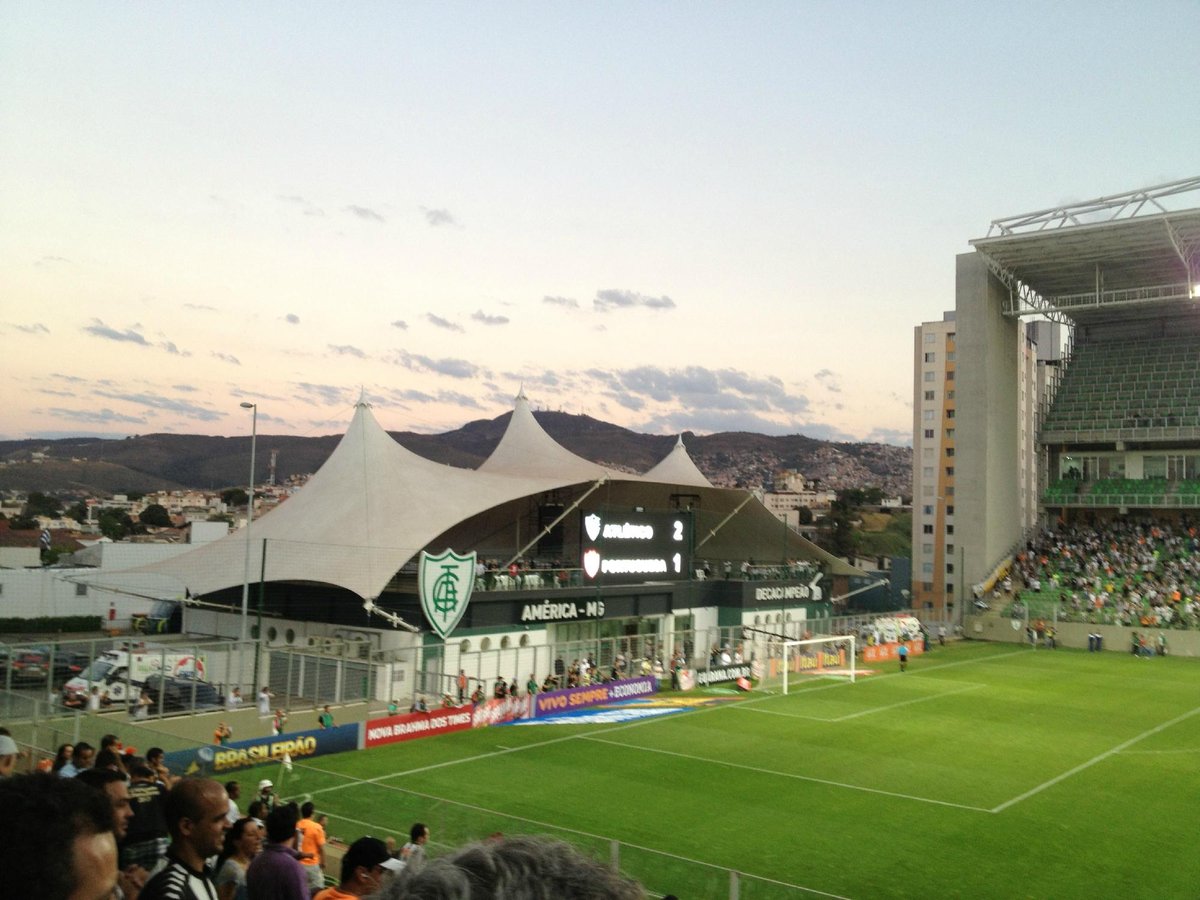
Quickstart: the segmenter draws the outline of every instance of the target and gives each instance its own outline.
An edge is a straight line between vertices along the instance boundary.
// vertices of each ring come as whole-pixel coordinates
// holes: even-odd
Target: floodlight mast
[[[252,410],[252,433],[250,463],[249,490],[248,494],[243,588],[241,610],[240,641],[244,643],[248,636],[248,605],[250,570],[251,542],[250,528],[253,518],[257,410],[257,404],[244,401],[239,405],[243,408]]]

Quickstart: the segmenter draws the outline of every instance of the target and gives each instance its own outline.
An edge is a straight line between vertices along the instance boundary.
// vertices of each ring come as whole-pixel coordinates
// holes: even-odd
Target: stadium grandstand
[[[1136,569],[1155,579],[1164,577],[1159,558],[1196,552],[1193,527],[1200,519],[1200,178],[1192,178],[992,221],[987,236],[971,241],[974,251],[958,256],[954,337],[957,354],[955,440],[957,488],[954,540],[961,549],[963,590],[988,593],[1010,564],[1064,545],[1044,544],[1047,529],[1071,533],[1070,545],[1128,557],[1156,537],[1173,543],[1155,549]],[[1020,351],[1034,319],[1058,325],[1065,340],[1046,354],[1039,377],[1023,377]],[[1025,493],[1018,464],[1025,441],[1031,448],[1037,489]],[[1032,435],[1021,412],[1024,392],[1033,393],[1036,416]],[[1128,592],[1119,578],[1098,584],[1102,592]],[[1164,585],[1187,601],[1188,584]],[[1046,572],[1035,565],[1025,573],[1038,582]],[[1124,624],[1142,624],[1143,615],[1132,615]],[[1096,546],[1087,530],[1106,538]],[[1077,573],[1053,580],[1074,583]]]

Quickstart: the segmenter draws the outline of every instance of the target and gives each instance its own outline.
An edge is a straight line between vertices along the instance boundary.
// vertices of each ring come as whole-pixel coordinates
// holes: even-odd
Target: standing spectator
[[[938,637],[939,645],[944,646],[947,632],[944,624],[939,626],[938,633]]]
[[[86,708],[89,713],[94,713],[100,711],[101,699],[98,686],[92,686],[86,702]]]
[[[343,900],[371,895],[379,891],[384,871],[398,872],[404,868],[403,863],[389,855],[385,844],[377,838],[363,837],[352,843],[342,858],[339,886],[322,890],[312,900]]]
[[[538,683],[534,673],[530,673],[526,686],[526,690],[527,696],[535,696],[538,692]]]
[[[467,695],[468,680],[464,670],[460,668],[457,678],[457,689],[458,703],[462,705]]]
[[[899,660],[899,668],[901,673],[906,672],[908,656],[908,648],[906,643],[902,642],[899,643],[897,651]]]
[[[227,795],[220,783],[210,779],[186,778],[179,781],[167,795],[165,813],[171,840],[166,867],[152,877],[142,890],[139,900],[209,900],[216,896],[216,889],[206,865],[207,859],[220,853],[224,844],[224,835],[229,826],[226,818]]]
[[[133,814],[124,841],[120,847],[120,864],[123,869],[131,865],[137,865],[152,872],[167,852],[169,840],[165,814],[165,801],[167,790],[161,782],[157,781],[153,770],[143,763],[133,766],[128,791]]]
[[[18,753],[18,748],[16,743],[10,735],[6,734],[0,734],[0,778],[8,778],[12,776]]]
[[[287,714],[280,708],[276,710],[272,723],[272,733],[276,736],[283,734],[287,721]]]
[[[298,811],[293,803],[273,809],[268,815],[266,825],[268,842],[247,868],[248,900],[310,900],[311,894],[308,880],[303,867],[298,860],[295,848],[297,823],[299,819]]]
[[[165,764],[165,751],[159,747],[152,747],[146,753],[146,763],[155,773],[158,780],[169,790],[177,780]]]
[[[228,710],[233,711],[239,709],[243,701],[239,687],[233,687],[226,699],[226,706]]]
[[[224,746],[228,744],[233,734],[232,728],[225,722],[220,721],[214,730],[213,735],[213,741],[215,745]]]
[[[278,798],[273,789],[273,782],[268,779],[262,779],[258,784],[258,793],[256,799],[264,804],[268,813],[274,810],[278,805]]]
[[[95,755],[95,749],[86,742],[80,742],[75,745],[70,762],[66,764],[60,769],[58,774],[62,777],[75,777],[79,772],[92,767]]]
[[[325,852],[326,834],[323,826],[314,819],[313,815],[315,808],[311,801],[307,801],[300,808],[301,818],[296,827],[299,834],[299,849],[301,853],[300,862],[304,867],[311,889],[314,893],[323,887],[326,862]]]
[[[102,795],[111,804],[113,834],[119,846],[126,838],[129,826],[134,816],[127,784],[123,775],[108,768],[94,767],[78,774],[77,779]],[[130,864],[118,873],[119,886],[126,900],[135,900],[148,877],[148,871],[137,864]]]
[[[247,900],[248,894],[246,879],[247,868],[262,848],[261,826],[252,818],[239,818],[225,834],[224,847],[217,861],[215,881],[218,900]]]
[[[410,869],[415,873],[420,871],[426,864],[425,848],[430,836],[429,828],[423,823],[418,822],[413,824],[410,830],[410,838],[400,851],[399,858],[405,864],[405,868]]]
[[[237,822],[241,817],[237,801],[240,796],[240,783],[236,781],[229,781],[225,783],[225,788],[228,799],[228,806],[227,817],[231,826]]]
[[[0,779],[0,868],[6,893],[11,896],[36,897],[46,900],[73,900],[77,898],[109,898],[116,889],[118,876],[116,843],[112,830],[112,807],[100,793],[72,779],[61,779],[57,775],[40,773]]]
[[[260,691],[257,700],[258,712],[260,717],[267,717],[271,715],[271,702],[275,695],[270,691],[269,686],[264,685]]]
[[[334,727],[334,719],[329,705],[325,705],[322,712],[318,717],[318,723],[321,729],[330,729]]]

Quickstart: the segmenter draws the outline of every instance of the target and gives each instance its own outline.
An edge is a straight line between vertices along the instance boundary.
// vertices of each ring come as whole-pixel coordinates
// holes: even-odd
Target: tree
[[[239,488],[231,488],[221,492],[221,499],[227,506],[234,507],[243,506],[248,503],[248,495],[245,489]]]
[[[86,504],[82,502],[78,502],[67,509],[66,516],[73,519],[77,522],[84,523],[88,520],[88,508]]]
[[[106,508],[101,510],[97,517],[97,522],[103,535],[114,541],[120,540],[134,532],[135,525],[132,519],[123,509]]]
[[[159,504],[149,504],[139,515],[139,521],[144,525],[154,527],[173,527],[173,523],[169,514],[165,507]]]
[[[62,513],[62,503],[56,498],[36,491],[29,494],[23,512],[26,517],[44,516],[50,518],[59,518]]]

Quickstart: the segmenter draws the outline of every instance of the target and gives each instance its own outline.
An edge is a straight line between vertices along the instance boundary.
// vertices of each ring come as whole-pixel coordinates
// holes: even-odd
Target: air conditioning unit
[[[342,643],[341,639],[334,637],[326,637],[324,640],[323,651],[326,653],[335,655],[339,653]]]
[[[369,643],[365,642],[355,642],[351,645],[354,649],[354,658],[366,660],[371,658],[371,648]]]
[[[306,643],[309,648],[320,648],[323,644],[324,638],[317,636],[308,636]]]

